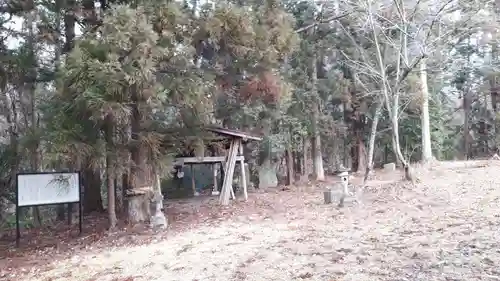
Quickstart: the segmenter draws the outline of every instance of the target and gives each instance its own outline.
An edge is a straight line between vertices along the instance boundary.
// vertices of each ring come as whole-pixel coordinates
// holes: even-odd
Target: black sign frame
[[[81,235],[83,231],[83,218],[82,201],[83,193],[81,171],[77,171],[75,172],[27,172],[17,173],[16,176],[15,203],[16,201],[16,247],[20,246],[21,231],[20,228],[20,208],[33,207],[68,204],[68,210],[71,210],[70,206],[73,204],[78,203],[79,223],[79,235]],[[19,176],[26,175],[45,175],[43,174],[62,175],[72,174],[77,174],[78,179],[79,191],[78,201],[53,203],[27,205],[19,206]],[[72,213],[68,212],[68,225],[72,224],[71,223],[71,214]]]

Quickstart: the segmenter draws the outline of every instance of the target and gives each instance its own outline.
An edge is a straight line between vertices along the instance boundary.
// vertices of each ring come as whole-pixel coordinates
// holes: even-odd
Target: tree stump
[[[129,219],[128,223],[132,225],[143,223],[149,221],[151,215],[150,208],[151,188],[147,187],[148,188],[144,188],[128,190],[125,195],[128,203],[128,219]]]

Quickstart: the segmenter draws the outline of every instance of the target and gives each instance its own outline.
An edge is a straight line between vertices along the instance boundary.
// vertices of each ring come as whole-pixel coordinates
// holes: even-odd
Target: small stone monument
[[[384,163],[383,169],[384,167],[384,171],[386,171],[391,172],[396,170],[396,164],[394,163],[386,163],[385,165]]]
[[[334,187],[341,187],[342,191],[340,198],[339,207],[343,207],[345,198],[349,195],[348,184],[349,170],[343,169],[341,170],[335,172],[335,173],[340,179],[340,183],[336,183]],[[332,204],[335,198],[334,193],[331,186],[324,191],[324,200],[325,204]]]
[[[340,178],[342,187],[342,194],[340,198],[339,207],[343,207],[345,199],[349,194],[348,186],[349,172],[348,170],[342,170],[337,173],[337,176]]]
[[[151,211],[152,215],[150,220],[151,226],[154,229],[165,229],[168,225],[168,223],[166,218],[163,212],[163,199],[161,195],[162,194],[156,193],[153,197],[151,201]]]

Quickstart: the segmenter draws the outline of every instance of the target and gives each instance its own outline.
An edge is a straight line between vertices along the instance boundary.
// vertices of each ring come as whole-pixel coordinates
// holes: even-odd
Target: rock
[[[163,212],[160,212],[151,217],[151,227],[154,229],[163,229],[167,228],[168,224],[167,220]]]
[[[150,224],[153,229],[164,229],[168,226],[168,222],[165,215],[160,207],[161,204],[159,202],[155,202],[156,206],[155,211],[153,215],[150,220]]]
[[[396,164],[394,163],[386,163],[388,164],[384,164],[384,170],[387,171],[395,171],[396,169]]]

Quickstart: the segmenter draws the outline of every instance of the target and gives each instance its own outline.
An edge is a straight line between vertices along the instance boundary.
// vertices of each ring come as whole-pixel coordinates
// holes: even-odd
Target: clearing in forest
[[[415,186],[404,186],[399,183],[381,185],[374,181],[364,195],[364,204],[360,206],[351,204],[340,210],[333,205],[324,205],[321,189],[282,191],[250,194],[249,202],[236,204],[242,210],[225,219],[199,218],[201,222],[186,229],[169,232],[166,237],[154,236],[146,244],[124,247],[105,247],[98,243],[81,250],[67,254],[67,258],[59,259],[49,255],[36,255],[37,265],[4,271],[7,280],[61,280],[116,280],[181,281],[195,280],[212,281],[235,280],[358,280],[500,280],[500,242],[498,238],[500,219],[500,165],[490,162],[450,162],[437,164],[428,171],[420,173],[420,182]],[[200,217],[204,208],[199,206]]]

